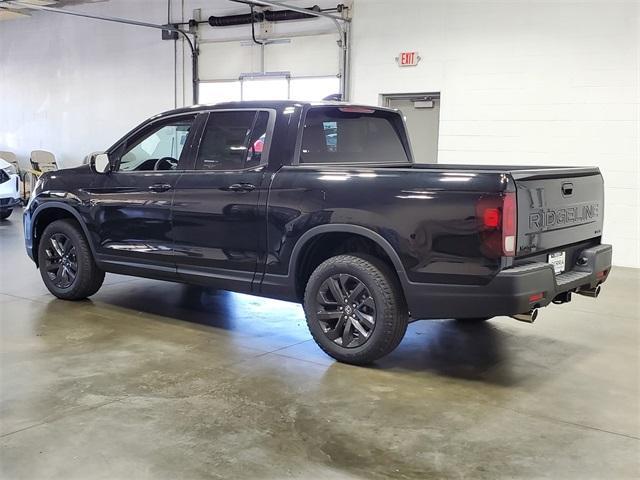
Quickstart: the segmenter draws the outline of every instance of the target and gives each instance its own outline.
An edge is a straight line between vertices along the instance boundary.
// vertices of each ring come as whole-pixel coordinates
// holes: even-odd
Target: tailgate
[[[578,242],[601,236],[603,224],[604,202],[604,189],[602,176],[597,168],[545,168],[537,170],[527,170],[510,172],[516,183],[518,216],[517,243],[517,256],[555,249]]]

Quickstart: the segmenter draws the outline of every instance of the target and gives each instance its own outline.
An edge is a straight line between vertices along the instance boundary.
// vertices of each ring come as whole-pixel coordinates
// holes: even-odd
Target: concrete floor
[[[110,275],[101,291],[89,301],[74,303],[59,301],[48,294],[22,247],[21,213],[0,224],[0,477],[10,479],[79,479],[316,478],[320,479],[437,478],[544,478],[563,479],[638,478],[640,473],[639,271],[617,267],[598,300],[577,297],[570,305],[547,307],[533,326],[502,317],[483,325],[460,325],[450,320],[413,323],[398,350],[369,369],[335,363],[316,347],[307,331],[300,306],[225,292],[212,292],[181,285]]]

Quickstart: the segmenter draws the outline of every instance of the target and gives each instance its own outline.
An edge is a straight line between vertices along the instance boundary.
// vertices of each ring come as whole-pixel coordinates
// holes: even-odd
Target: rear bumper
[[[503,270],[487,285],[478,286],[411,283],[405,286],[405,294],[412,319],[488,317],[521,313],[548,305],[560,294],[584,289],[594,288],[605,281],[611,269],[612,245],[599,245],[582,251],[580,255],[588,260],[581,266],[574,266],[571,271],[555,276],[552,265],[545,263],[532,263]],[[544,294],[542,298],[531,302],[529,298],[540,293]]]

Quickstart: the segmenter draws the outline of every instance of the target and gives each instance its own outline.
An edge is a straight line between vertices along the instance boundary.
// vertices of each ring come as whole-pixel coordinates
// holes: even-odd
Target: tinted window
[[[408,157],[401,139],[401,134],[404,130],[400,116],[393,112],[352,107],[319,107],[310,109],[306,116],[302,141],[301,162],[308,163],[364,163],[409,162]]]
[[[269,116],[268,112],[242,111],[233,112],[211,112],[201,143],[198,154],[197,169],[210,170],[236,170],[260,165],[266,137],[266,133]]]
[[[269,118],[268,112],[261,111],[257,115],[250,139],[248,143],[248,150],[246,160],[245,168],[257,166],[261,163],[266,140],[267,129]]]
[[[127,145],[124,154],[120,157],[119,171],[175,170],[186,142],[193,121],[193,117],[185,119],[177,119],[157,127],[135,139],[131,145]]]

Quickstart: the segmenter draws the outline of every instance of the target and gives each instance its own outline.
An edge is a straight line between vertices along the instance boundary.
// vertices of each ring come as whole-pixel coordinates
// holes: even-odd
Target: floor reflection
[[[379,363],[380,368],[425,369],[436,371],[444,375],[472,379],[481,379],[482,372],[505,360],[507,356],[504,343],[509,335],[501,331],[489,322],[484,322],[472,324],[459,322],[454,320],[428,320],[414,323],[410,326],[401,348]]]
[[[115,285],[100,292],[93,301],[155,316],[188,323],[199,328],[213,328],[238,345],[277,351],[281,355],[330,366],[334,361],[325,356],[310,338],[301,305],[201,287],[149,281],[137,281],[129,284]],[[530,380],[536,369],[519,370],[519,365],[534,351],[544,359],[535,358],[533,368],[537,365],[544,369],[544,362],[559,363],[576,354],[575,347],[559,341],[551,342],[530,332],[525,335],[513,335],[513,330],[500,320],[476,323],[458,322],[454,320],[434,320],[411,323],[402,344],[392,354],[371,365],[371,369],[416,372],[425,372],[442,376],[507,386]]]

